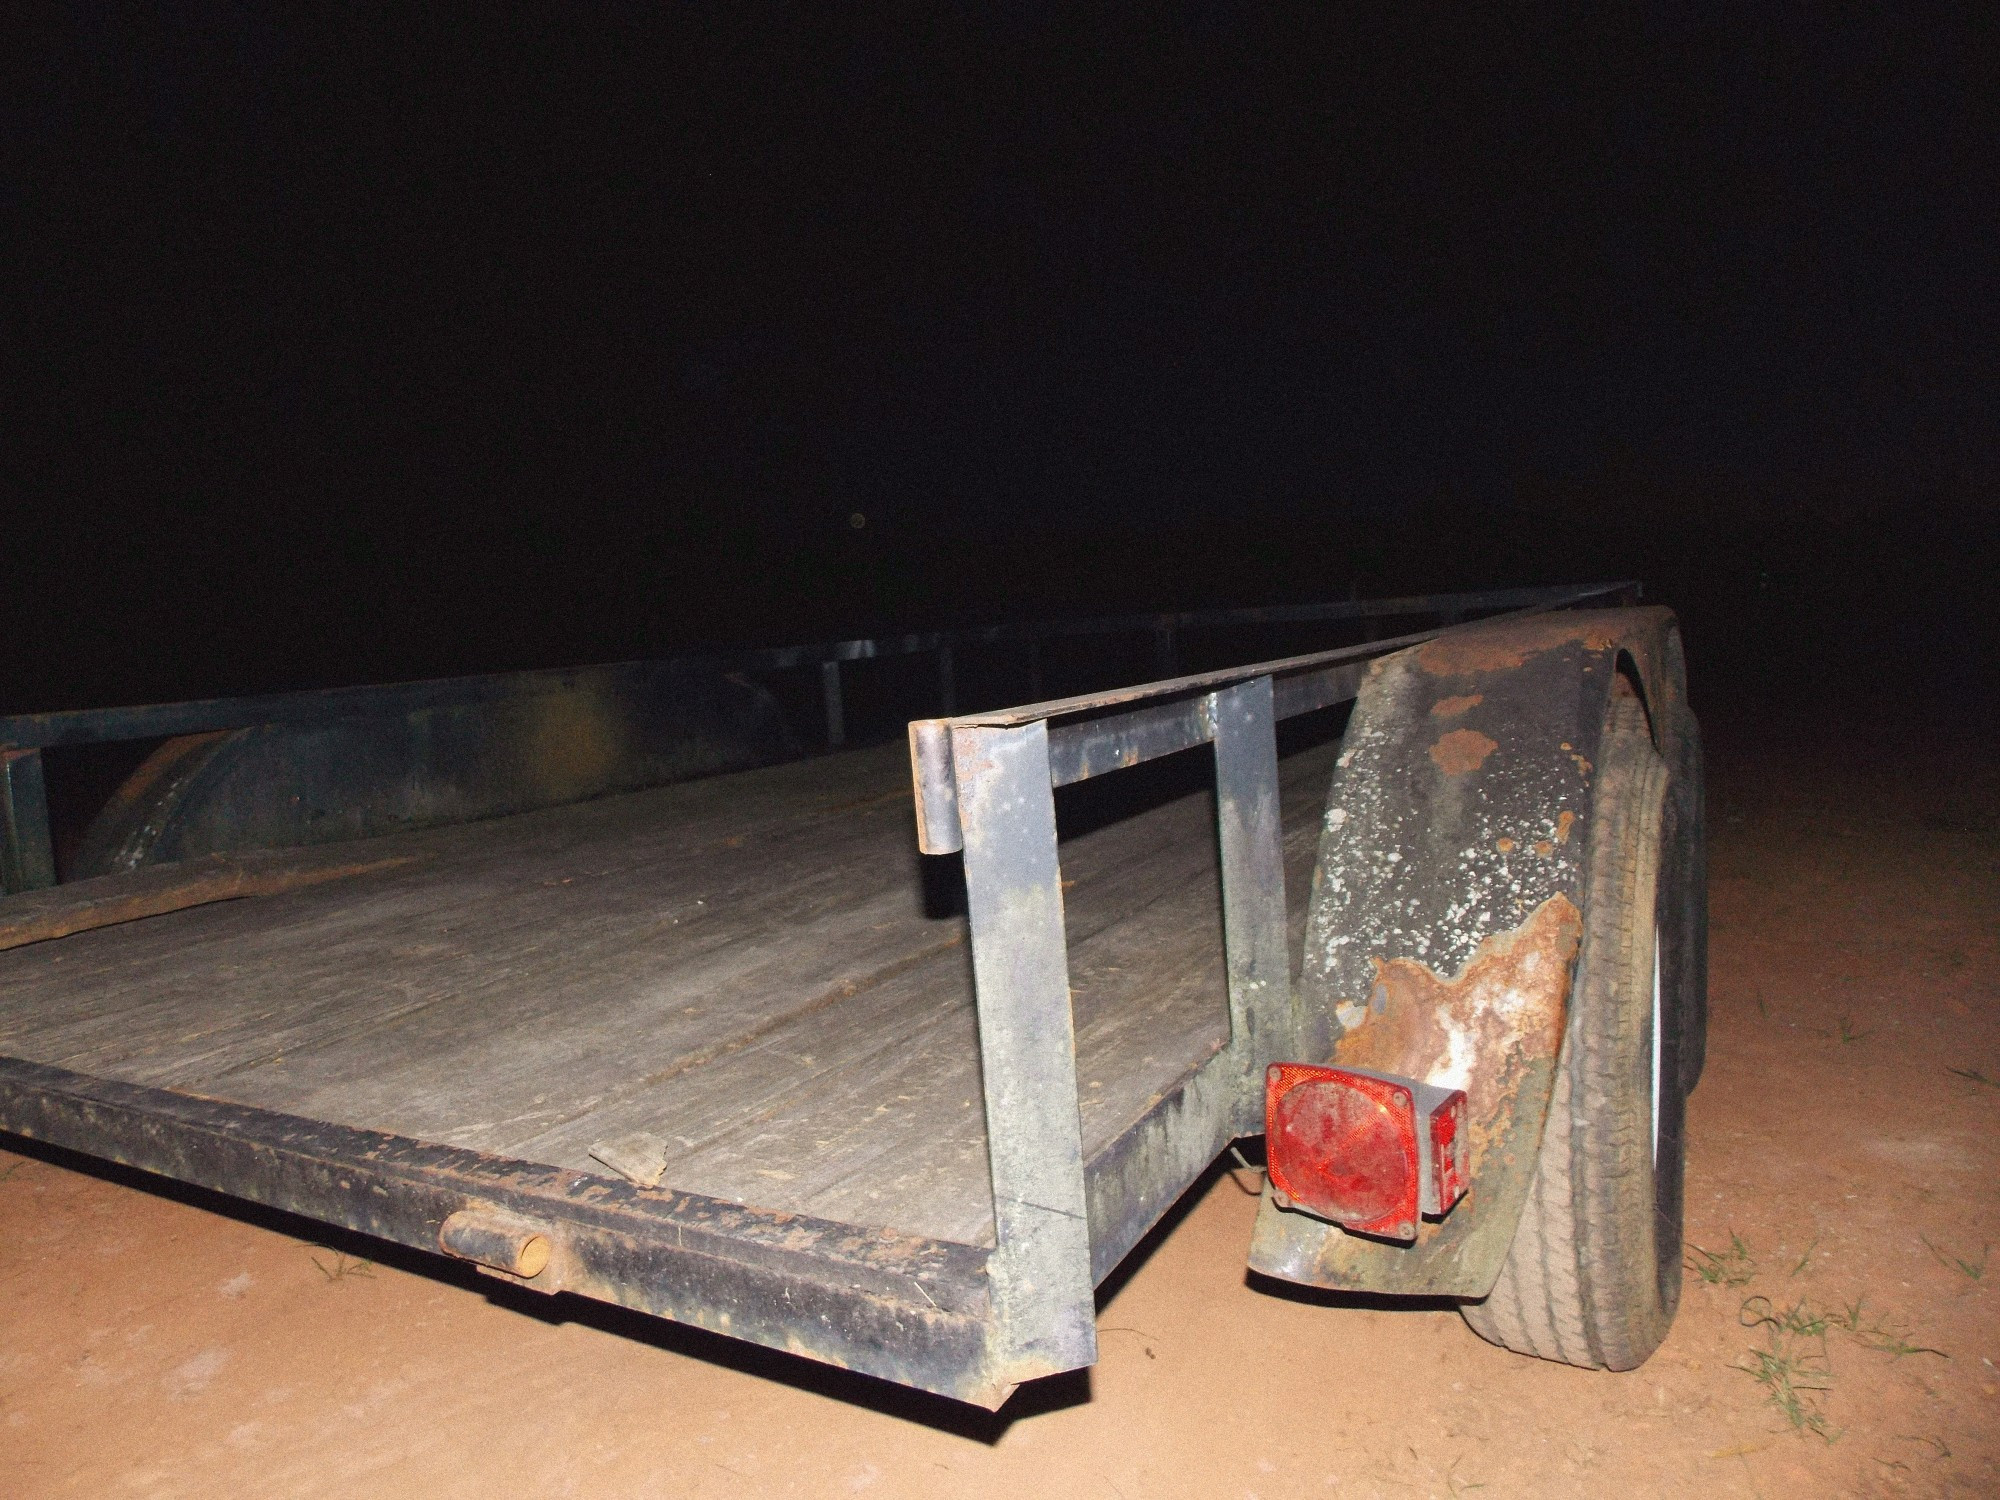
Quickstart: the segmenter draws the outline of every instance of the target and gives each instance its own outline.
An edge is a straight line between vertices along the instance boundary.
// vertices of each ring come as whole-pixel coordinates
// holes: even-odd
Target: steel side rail
[[[761,672],[818,667],[826,745],[838,749],[848,739],[841,664],[934,652],[938,659],[938,700],[947,716],[956,708],[956,647],[1020,642],[1028,646],[1030,679],[1040,686],[1040,642],[1066,637],[1151,632],[1162,672],[1171,675],[1177,633],[1185,630],[1438,614],[1449,622],[1469,613],[1572,602],[1576,591],[1543,588],[1132,616],[912,634],[730,652],[691,653],[673,658],[160,704],[0,716],[0,890],[11,893],[53,885],[55,873],[40,752],[47,749],[288,724],[323,725],[361,717],[528,700],[591,688],[608,689],[686,670]],[[1611,592],[1626,585],[1605,585],[1595,592]]]
[[[324,723],[352,716],[489,702],[561,691],[594,674],[670,670],[676,666],[728,671],[783,670],[926,653],[963,645],[1037,641],[1073,636],[1375,618],[1516,608],[1539,603],[1564,590],[1528,589],[1119,617],[919,633],[740,651],[706,652],[581,667],[534,670],[171,703],[0,716],[0,745],[25,750],[170,736],[283,723]]]

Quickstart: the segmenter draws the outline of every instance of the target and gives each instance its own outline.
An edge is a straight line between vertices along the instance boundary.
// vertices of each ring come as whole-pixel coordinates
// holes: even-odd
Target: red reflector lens
[[[1283,1063],[1272,1065],[1267,1075],[1267,1161],[1273,1189],[1297,1206],[1359,1232],[1406,1239],[1414,1238],[1419,1209],[1420,1167],[1415,1102],[1409,1085],[1341,1069]]]
[[[1424,1208],[1426,1213],[1441,1215],[1449,1211],[1467,1189],[1467,1142],[1465,1132],[1466,1096],[1462,1090],[1453,1090],[1432,1112],[1429,1119],[1430,1139],[1430,1188]]]

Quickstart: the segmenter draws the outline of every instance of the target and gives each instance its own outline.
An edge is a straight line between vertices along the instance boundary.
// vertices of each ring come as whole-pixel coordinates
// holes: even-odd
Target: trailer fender
[[[1541,615],[1467,626],[1375,663],[1358,697],[1331,783],[1312,889],[1295,1014],[1296,1060],[1366,1068],[1466,1090],[1470,1191],[1447,1216],[1420,1225],[1414,1245],[1373,1239],[1274,1204],[1267,1186],[1248,1259],[1253,1271],[1317,1287],[1384,1293],[1484,1297],[1499,1274],[1529,1189],[1562,1043],[1587,881],[1595,762],[1613,681],[1622,673],[1645,701],[1656,743],[1674,774],[1680,816],[1699,826],[1699,736],[1686,704],[1679,628],[1667,609],[1640,608]],[[1669,1001],[1698,1038],[1706,995],[1698,961]],[[1701,923],[1662,941],[1698,945]]]
[[[284,723],[168,739],[120,788],[84,835],[72,878],[119,874],[149,866],[242,851],[316,845],[501,816],[791,759],[799,748],[770,692],[743,677],[682,663],[583,668],[514,695],[393,712],[363,713],[324,723]]]

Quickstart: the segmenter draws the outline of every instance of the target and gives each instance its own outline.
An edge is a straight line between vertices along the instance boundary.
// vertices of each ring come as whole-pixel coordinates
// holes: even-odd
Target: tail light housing
[[[1465,1092],[1366,1070],[1279,1062],[1267,1070],[1266,1129],[1267,1162],[1274,1196],[1281,1208],[1297,1208],[1362,1234],[1413,1241],[1420,1215],[1442,1216],[1466,1193]]]

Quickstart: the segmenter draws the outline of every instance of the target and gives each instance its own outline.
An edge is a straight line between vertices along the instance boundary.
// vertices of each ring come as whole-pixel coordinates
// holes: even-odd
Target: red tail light
[[[1267,1160],[1274,1193],[1281,1207],[1295,1207],[1358,1232],[1398,1239],[1414,1239],[1419,1213],[1443,1214],[1463,1195],[1466,1187],[1463,1092],[1361,1070],[1279,1062],[1267,1072]]]
[[[1445,1093],[1445,1097],[1429,1113],[1430,1166],[1423,1211],[1441,1217],[1465,1194],[1468,1186],[1468,1150],[1465,1132],[1466,1096],[1462,1090],[1436,1091]],[[1427,1086],[1420,1085],[1418,1095],[1420,1111]]]

